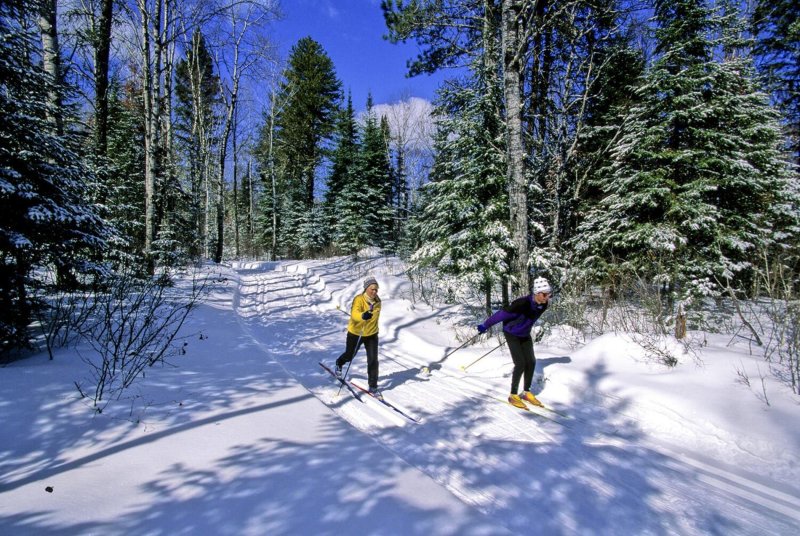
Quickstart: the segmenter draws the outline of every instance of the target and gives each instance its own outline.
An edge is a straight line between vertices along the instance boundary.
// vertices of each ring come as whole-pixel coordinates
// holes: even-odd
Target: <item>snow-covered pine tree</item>
[[[63,92],[50,75],[34,62],[36,46],[28,32],[19,3],[0,0],[0,42],[3,52],[0,56],[0,255],[0,354],[28,345],[30,337],[29,327],[36,311],[44,307],[42,292],[53,279],[50,274],[56,274],[56,285],[67,289],[79,284],[83,275],[100,273],[104,268],[92,262],[106,246],[107,231],[103,222],[82,199],[86,181],[91,173],[79,158],[77,141],[66,127],[63,134],[47,119],[62,114],[64,110],[53,111],[50,95]]]
[[[336,75],[333,63],[320,44],[308,36],[299,40],[292,48],[277,98],[275,125],[275,147],[278,194],[278,242],[281,252],[293,257],[300,254],[296,239],[303,222],[307,222],[315,203],[315,184],[318,168],[322,160],[324,145],[332,135],[341,96],[341,84]]]
[[[113,79],[109,89],[108,104],[107,170],[108,178],[106,182],[108,188],[106,214],[109,221],[117,231],[120,240],[111,247],[119,253],[139,256],[144,249],[145,241],[145,227],[141,217],[145,210],[144,201],[144,119],[141,107],[141,97],[139,89],[132,84],[122,86]]]
[[[609,42],[607,47],[596,51],[596,62],[604,66],[595,80],[594,89],[586,104],[584,115],[585,127],[578,140],[581,159],[578,169],[580,177],[576,192],[580,200],[588,206],[597,201],[597,193],[594,188],[598,170],[608,164],[609,153],[619,132],[621,124],[633,101],[635,89],[644,72],[644,59],[642,51],[635,49],[628,40],[628,36],[620,36]]]
[[[340,194],[335,201],[335,220],[333,230],[333,242],[338,249],[348,254],[357,254],[362,248],[373,245],[370,240],[371,236],[370,230],[365,222],[365,207],[370,204],[369,192],[354,178],[344,185]],[[356,177],[355,171],[352,176]]]
[[[337,208],[336,241],[351,254],[366,246],[372,246],[392,249],[395,245],[391,241],[394,211],[391,205],[392,181],[392,173],[385,130],[374,113],[371,96],[369,96],[365,118],[360,137],[361,141],[355,167],[342,191],[336,204]]]
[[[436,156],[429,183],[422,188],[422,200],[409,227],[409,234],[416,239],[417,247],[410,260],[411,268],[422,269],[433,265],[439,273],[452,275],[485,293],[488,307],[491,292],[509,273],[509,255],[513,248],[508,223],[508,196],[505,171],[504,133],[501,120],[496,113],[500,91],[494,78],[478,76],[440,91],[437,112]]]
[[[328,230],[325,219],[325,211],[322,202],[317,200],[307,212],[300,215],[294,246],[299,250],[304,257],[313,257],[323,251],[327,244]]]
[[[794,152],[795,165],[800,165],[800,81],[800,21],[800,3],[795,0],[756,0],[751,20],[755,42],[753,49],[759,72],[763,74],[777,104],[782,113],[789,144]]]
[[[580,228],[579,252],[583,254],[583,265],[602,281],[619,272],[635,273],[649,281],[688,292],[718,289],[718,281],[745,278],[754,271],[753,254],[777,238],[778,223],[792,217],[792,194],[788,188],[786,163],[780,152],[780,135],[776,114],[756,87],[746,60],[740,57],[714,58],[726,48],[723,20],[700,0],[656,1],[658,56],[637,93],[638,100],[625,119],[621,137],[613,152],[613,161],[597,183],[603,197]]]
[[[337,118],[330,169],[326,184],[323,218],[328,230],[327,237],[327,242],[337,249],[350,249],[339,242],[339,238],[345,238],[346,243],[350,235],[342,219],[346,217],[346,213],[340,213],[339,209],[348,209],[343,198],[344,192],[351,181],[356,168],[359,149],[358,130],[351,95],[348,94],[346,106],[339,113]]]

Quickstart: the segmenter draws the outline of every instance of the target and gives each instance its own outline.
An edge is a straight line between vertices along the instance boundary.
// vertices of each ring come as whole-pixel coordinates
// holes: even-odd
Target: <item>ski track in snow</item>
[[[692,449],[692,444],[675,445],[644,428],[645,409],[616,411],[620,398],[593,390],[581,405],[554,408],[567,416],[549,415],[564,425],[515,409],[502,402],[508,390],[510,363],[505,347],[494,353],[509,364],[505,369],[465,373],[446,360],[424,375],[420,369],[441,359],[447,349],[439,347],[434,356],[424,349],[431,347],[403,326],[428,322],[432,330],[444,330],[435,320],[436,311],[398,311],[381,286],[384,303],[379,346],[380,383],[385,399],[423,422],[415,424],[365,394],[361,403],[318,365],[319,360],[331,366],[343,349],[350,301],[361,289],[362,275],[382,271],[381,260],[366,259],[349,286],[329,284],[325,274],[337,274],[329,280],[340,281],[345,264],[333,261],[243,263],[235,267],[240,280],[233,303],[241,325],[267,355],[354,428],[363,431],[393,453],[424,472],[467,503],[498,519],[510,531],[537,529],[551,534],[610,534],[626,526],[635,534],[794,534],[800,527],[800,493],[797,489],[732,466]],[[693,425],[668,408],[653,405],[645,410],[660,412],[691,439]],[[363,347],[352,363],[349,377],[366,386],[366,367]],[[504,471],[501,479],[486,471]]]

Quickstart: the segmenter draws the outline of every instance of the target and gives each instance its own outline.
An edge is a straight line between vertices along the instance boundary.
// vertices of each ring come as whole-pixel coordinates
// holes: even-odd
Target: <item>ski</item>
[[[387,401],[381,396],[377,396],[369,391],[369,390],[361,386],[354,382],[350,382],[354,387],[367,394],[374,399],[380,402],[389,408],[398,413],[407,419],[417,424],[421,424],[421,421],[405,412],[393,404]]]
[[[516,406],[504,398],[496,398],[496,400],[500,401],[511,407],[529,414],[534,417],[538,417],[558,424],[562,426],[569,427],[564,421],[560,419],[537,410],[546,410],[547,408],[534,405],[530,405],[523,403],[526,406],[522,407]]]
[[[522,401],[528,404],[532,407],[547,411],[553,414],[557,415],[566,419],[570,419],[569,415],[561,411],[554,409],[547,405],[546,405],[537,399],[538,403],[534,403],[524,400]]]
[[[358,400],[363,403],[365,401],[361,399],[361,394],[353,388],[353,385],[345,379],[340,377],[336,375],[334,371],[329,368],[328,366],[321,362],[318,364],[335,379],[348,388],[352,395]]]
[[[558,416],[564,419],[572,419],[569,415],[563,412],[554,409],[540,402],[539,404],[535,404],[528,402],[532,408],[546,411]]]
[[[541,409],[548,411],[565,419],[572,419],[572,417],[568,414],[545,405],[541,405]]]

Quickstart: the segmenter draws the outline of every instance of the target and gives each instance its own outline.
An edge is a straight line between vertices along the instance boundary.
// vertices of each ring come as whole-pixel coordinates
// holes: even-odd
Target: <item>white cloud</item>
[[[434,130],[433,113],[433,104],[425,99],[417,97],[410,97],[390,104],[378,104],[373,106],[373,111],[377,117],[386,117],[388,121],[393,138],[402,140],[405,146],[418,149],[430,147]]]

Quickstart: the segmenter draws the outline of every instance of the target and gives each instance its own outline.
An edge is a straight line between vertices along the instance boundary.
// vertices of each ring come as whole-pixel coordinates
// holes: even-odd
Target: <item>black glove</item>
[[[362,320],[369,320],[373,317],[373,313],[369,311],[365,311],[367,312],[362,313]]]

